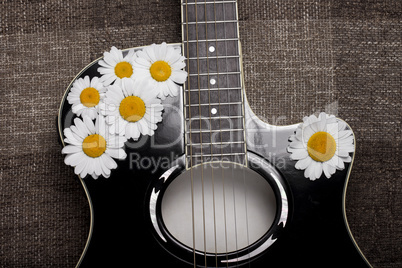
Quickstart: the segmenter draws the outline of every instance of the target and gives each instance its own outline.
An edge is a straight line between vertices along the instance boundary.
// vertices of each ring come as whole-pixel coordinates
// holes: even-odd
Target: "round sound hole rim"
[[[162,204],[163,196],[170,183],[184,172],[188,171],[185,167],[185,155],[177,160],[177,165],[160,177],[157,181],[155,187],[152,187],[152,192],[157,193],[155,209],[150,211],[150,214],[154,213],[156,220],[154,224],[154,229],[160,229],[154,232],[156,238],[162,247],[177,258],[189,264],[193,264],[195,258],[197,264],[204,265],[205,259],[210,263],[215,263],[216,259],[223,267],[227,267],[228,262],[247,263],[261,256],[281,235],[289,217],[289,195],[288,187],[281,175],[269,162],[253,153],[248,152],[248,167],[259,174],[270,184],[276,198],[276,214],[272,225],[264,235],[254,243],[245,248],[241,249],[237,251],[219,254],[211,253],[206,253],[202,251],[194,250],[181,242],[174,237],[165,226],[162,215]]]

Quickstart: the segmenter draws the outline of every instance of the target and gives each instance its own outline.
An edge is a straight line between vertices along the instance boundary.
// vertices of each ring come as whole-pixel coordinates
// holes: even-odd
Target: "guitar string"
[[[249,221],[248,212],[248,206],[247,202],[248,198],[248,190],[246,181],[245,168],[242,168],[243,172],[243,176],[244,198],[245,213],[246,225],[246,229],[247,247],[247,251],[249,256],[250,254],[250,250],[249,246],[250,244]],[[247,162],[245,132],[245,113],[244,115],[245,109],[244,96],[245,92],[244,89],[244,85],[240,79],[241,89],[241,99],[242,105],[241,110],[241,114],[243,117],[243,137],[244,141],[243,148],[245,154],[243,159],[242,160],[244,166],[247,166]],[[239,37],[239,27],[238,22],[239,24],[238,15],[238,8],[237,1],[234,2],[235,7],[234,9],[236,13],[235,15],[235,19],[237,22],[236,32],[238,39]],[[238,66],[240,72],[242,68],[240,57],[239,58],[239,62]],[[240,41],[238,41],[238,50],[240,53]],[[251,267],[251,263],[248,263],[248,266]]]
[[[217,65],[217,74],[218,100],[218,105],[219,125],[219,129],[222,130],[221,103],[221,98],[220,81],[219,76],[220,78],[219,67],[219,53],[217,27],[217,23],[216,0],[214,0],[214,19],[215,41],[215,46]],[[228,253],[228,249],[227,228],[226,202],[225,183],[225,170],[222,165],[221,167],[222,189],[223,206],[224,224],[225,247],[225,252]],[[222,131],[219,132],[220,140],[220,150],[221,156],[220,161],[223,166],[223,146]],[[228,254],[224,254],[226,255],[226,267],[228,268],[229,263],[228,262]]]
[[[212,127],[211,94],[210,85],[209,81],[210,81],[209,67],[210,65],[208,49],[209,45],[209,41],[205,42],[206,64],[207,68],[208,102],[209,114],[210,146],[210,150],[211,160],[210,162],[214,161],[213,143],[212,136]],[[215,266],[218,267],[217,248],[216,224],[216,214],[215,191],[214,169],[211,162],[211,171],[212,189],[213,212],[214,234],[214,238],[215,260]],[[207,4],[205,0],[204,9],[204,17],[205,21],[208,21]],[[205,32],[206,40],[208,40],[208,25],[209,24],[205,23]],[[201,91],[199,96],[201,100]]]
[[[190,118],[189,124],[190,156],[190,167],[191,189],[191,193],[192,215],[192,227],[193,249],[193,260],[194,268],[196,268],[196,262],[195,241],[196,243],[195,236],[195,229],[194,196],[194,179],[192,166],[193,166],[192,138],[191,113],[191,109],[189,105],[188,109],[189,113],[189,120]],[[190,62],[189,57],[190,59],[189,50],[189,41],[188,6],[188,0],[186,0],[185,14],[186,18],[186,37],[187,41],[186,45],[187,63],[187,72],[188,70],[187,85],[188,89],[187,91],[189,104],[191,104],[191,94],[190,71]],[[188,161],[187,159],[187,163],[188,165]]]
[[[237,230],[238,226],[237,224],[236,197],[235,188],[234,171],[234,167],[232,167],[231,170],[232,189],[233,201],[234,224],[235,236],[235,246],[236,256],[238,259],[238,252],[237,254],[238,246],[238,234]],[[227,107],[228,111],[229,120],[231,120],[230,117],[230,112],[231,108],[230,101],[230,87],[228,74],[228,60],[225,56],[226,74],[225,73],[226,78],[227,98],[229,102],[228,109]],[[226,23],[225,25],[226,17],[226,13],[225,4],[223,1],[222,5],[223,13],[223,28],[225,47],[225,54],[227,57],[228,53],[228,50],[226,28]],[[230,158],[234,157],[232,145],[231,144],[229,145],[230,149]],[[231,140],[232,138],[233,132],[232,134],[231,130],[229,136]],[[236,159],[234,159],[233,162],[236,162]]]
[[[249,256],[250,252],[249,246],[250,244],[249,227],[248,209],[247,200],[247,192],[248,194],[245,172],[245,168],[242,168],[244,196],[245,222],[246,220],[246,229],[247,251]],[[242,123],[243,121],[243,138],[245,139],[245,124],[244,120],[245,116],[244,111],[244,87],[243,89],[242,81],[240,79],[241,91],[241,99],[242,105],[241,110],[241,114],[243,118]],[[238,23],[238,10],[237,1],[236,1],[232,4],[236,7],[234,9],[236,13],[235,14],[235,21],[237,21],[237,25],[236,30],[237,38],[239,38]],[[244,151],[245,154],[243,159],[239,160],[240,164],[244,166],[246,166],[247,165],[246,158],[247,160],[246,151]],[[239,56],[239,64],[238,62],[239,71],[241,71],[241,65],[240,67],[241,62]],[[240,41],[237,41],[238,50],[240,53]],[[246,141],[244,139],[243,149],[245,149],[245,143]],[[251,263],[248,263],[248,266],[251,267]]]
[[[245,201],[245,210],[246,228],[247,246],[247,252],[250,257],[250,251],[249,247],[250,243],[249,232],[249,224],[248,211],[247,200],[248,194],[247,196],[248,190],[246,182],[245,172],[245,168],[243,168],[243,182]],[[251,265],[249,262],[248,266],[250,267]],[[244,159],[244,163],[245,165],[245,161]]]
[[[205,268],[207,268],[206,240],[206,236],[205,213],[205,206],[204,183],[204,172],[202,164],[203,164],[203,149],[202,128],[201,119],[202,121],[201,104],[201,97],[200,99],[201,91],[200,73],[199,44],[198,19],[198,5],[197,0],[195,0],[195,16],[196,22],[195,20],[196,36],[196,45],[197,71],[198,87],[199,109],[198,107],[199,113],[199,127],[200,133],[199,131],[200,139],[200,146],[201,172],[202,194],[202,205],[203,227],[204,249],[204,256]]]
[[[191,173],[192,185],[192,202],[193,210],[192,208],[193,216],[193,240],[194,262],[194,267],[196,267],[195,247],[194,206],[193,176]],[[198,14],[196,10],[196,26],[197,48],[197,70],[199,75],[200,64],[199,66],[198,26]],[[227,227],[225,193],[224,187],[223,189],[225,225],[225,234],[226,252],[228,251],[227,248]],[[205,254],[206,254],[205,245],[206,247],[205,236],[205,206],[203,208],[203,212],[204,230],[204,250]],[[189,42],[188,11],[188,5],[186,5],[187,39]],[[217,37],[216,14],[216,5],[214,0],[215,27],[215,36]],[[190,165],[192,168],[193,164],[193,159],[192,146],[190,146]],[[222,135],[220,135],[221,143],[221,154],[223,160],[223,144]],[[200,98],[200,78],[198,75],[199,100],[199,104],[201,103]],[[200,133],[201,153],[201,162],[203,161],[202,150],[202,137]],[[192,144],[192,127],[190,122],[190,145]],[[220,129],[222,129],[221,124],[221,109],[219,109],[219,119]],[[235,227],[236,236],[236,248],[238,248],[237,243],[237,227]],[[220,100],[220,91],[218,95],[219,102],[218,107],[220,108],[221,101]],[[187,42],[187,55],[189,55],[189,43]],[[222,168],[223,187],[224,185],[224,172]],[[225,40],[225,49],[227,55],[227,43]],[[188,64],[188,74],[190,74],[190,64]],[[203,186],[203,205],[204,206],[204,185]],[[200,120],[201,118],[201,107],[199,106]],[[189,107],[189,115],[191,119],[191,110]],[[226,76],[227,84],[229,84],[228,76]],[[228,71],[227,58],[226,60],[226,68]],[[236,226],[237,217],[235,215],[235,226]],[[218,48],[217,38],[216,38],[216,48]],[[219,68],[218,65],[218,54],[217,57],[217,69]],[[217,70],[217,80],[219,76],[219,71]],[[225,20],[225,10],[223,10],[224,14],[224,22]],[[191,103],[191,99],[189,94],[189,103]],[[190,82],[188,82],[188,86],[190,90]],[[231,146],[231,154],[234,154]],[[226,40],[226,31],[224,31],[225,38]],[[195,6],[197,11],[197,0]],[[218,83],[218,92],[220,87]],[[201,128],[201,119],[200,121],[200,130]],[[210,92],[208,92],[209,96],[210,101]],[[233,176],[233,168],[232,170],[232,178]],[[236,210],[235,205],[233,210]],[[228,92],[228,99],[229,97],[229,90]],[[234,204],[236,203],[234,197]],[[205,256],[205,262],[206,260],[206,255]],[[203,173],[202,176],[203,179]]]
[[[248,209],[247,201],[248,197],[247,192],[248,194],[245,172],[245,168],[242,168],[244,196],[245,222],[246,220],[246,230],[247,250],[249,256],[250,251],[249,247],[250,243],[249,226]],[[241,110],[241,114],[243,118],[242,123],[243,121],[243,138],[245,139],[245,123],[244,120],[245,119],[244,108],[245,104],[244,103],[244,85],[243,85],[241,80],[240,79],[241,89],[241,99],[242,105]],[[238,38],[239,38],[239,34],[238,15],[238,10],[237,1],[236,1],[232,4],[236,7],[234,9],[236,13],[235,14],[235,19],[237,22],[236,33]],[[243,166],[247,166],[247,160],[246,151],[244,151],[245,154],[243,159],[239,160]],[[238,62],[239,71],[241,71],[241,66],[240,56],[239,59],[239,64]],[[240,53],[240,41],[237,42],[238,46],[238,50]],[[244,139],[243,149],[245,150],[245,148],[246,144]],[[251,263],[248,263],[248,266],[251,267]]]

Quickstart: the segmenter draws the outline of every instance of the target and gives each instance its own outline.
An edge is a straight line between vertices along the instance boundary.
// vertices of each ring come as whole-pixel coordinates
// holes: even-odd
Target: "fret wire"
[[[230,55],[228,56],[219,56],[213,57],[217,59],[233,58],[240,58],[240,56],[238,55]],[[189,57],[186,59],[190,60],[203,59],[207,59],[210,57],[206,56],[204,57]]]
[[[187,93],[188,94],[188,92],[194,92],[196,91],[198,92],[199,90],[201,91],[216,90],[228,90],[226,91],[234,90],[232,91],[237,90],[242,90],[242,88],[240,87],[223,88],[216,87],[218,88],[205,89],[205,88],[203,89],[197,89],[185,90],[188,91]]]
[[[184,24],[187,25],[204,24],[221,23],[225,24],[223,23],[236,23],[237,25],[238,21],[236,20],[227,20],[225,21],[208,21],[194,22],[182,23],[184,26]]]
[[[237,163],[241,165],[242,165],[246,158],[247,157],[243,155],[245,154],[239,154],[241,155],[236,155],[220,156],[220,158],[217,157],[217,155],[211,156],[206,156],[201,159],[198,157],[192,157],[194,158],[193,161],[195,164],[196,165],[201,164],[204,162],[220,161],[226,163]],[[229,255],[225,254],[227,258],[227,256]]]
[[[215,38],[217,39],[209,39],[195,40],[191,40],[183,41],[183,42],[187,43],[191,43],[208,42],[213,42],[230,41],[239,41],[239,38],[231,38],[223,39],[219,39]]]
[[[236,3],[236,1],[212,1],[214,2],[210,1],[205,1],[207,2],[194,2],[184,4],[186,5],[193,5],[208,4],[219,4],[232,3]]]
[[[220,154],[220,156],[229,156],[244,155],[244,153],[224,153]],[[204,154],[202,155],[194,155],[190,157],[213,157],[217,155],[215,154]]]
[[[241,81],[239,86],[236,85],[239,83],[236,76],[241,74],[240,70],[235,72],[229,72],[229,71],[221,73],[219,69],[221,67],[225,68],[225,66],[217,66],[216,72],[211,73],[208,67],[204,70],[207,72],[200,73],[200,60],[205,60],[209,61],[210,58],[221,59],[228,63],[228,59],[235,58],[240,58],[240,55],[233,55],[236,51],[230,52],[232,55],[220,56],[218,52],[212,58],[208,52],[208,43],[215,42],[215,47],[218,48],[218,42],[225,42],[224,44],[220,43],[219,47],[223,47],[227,55],[228,51],[228,41],[239,41],[238,36],[238,30],[235,38],[226,38],[226,31],[223,31],[225,38],[218,38],[216,27],[217,23],[237,23],[238,20],[211,21],[211,15],[205,14],[206,21],[203,22],[199,20],[199,17],[203,17],[199,12],[195,11],[196,22],[189,21],[193,13],[192,12],[189,18],[187,10],[186,17],[186,23],[183,22],[183,26],[187,31],[187,36],[186,40],[183,40],[184,46],[187,50],[187,62],[193,61],[197,60],[197,65],[193,64],[192,67],[197,66],[198,72],[197,74],[190,73],[190,64],[188,64],[188,80],[186,83],[186,92],[189,104],[185,104],[186,108],[193,107],[198,107],[199,114],[197,119],[191,117],[192,109],[189,109],[188,113],[190,118],[186,118],[186,121],[200,120],[200,126],[202,121],[207,119],[202,115],[200,107],[205,106],[216,106],[225,105],[230,107],[232,105],[243,105],[242,101],[238,102],[234,101],[226,103],[221,103],[221,93],[224,92],[228,95],[228,101],[230,97],[229,92],[233,90],[242,90]],[[208,113],[209,120],[213,121],[225,119],[233,119],[237,118],[240,119],[244,117],[243,113],[244,113],[243,109],[239,110],[240,115],[232,116],[221,115],[221,109],[219,109],[219,116],[214,116],[210,113]],[[236,1],[221,1],[197,2],[188,4],[194,4],[197,11],[197,6],[205,5],[205,13],[207,13],[207,9],[206,4],[214,4],[214,9],[215,11],[215,3],[223,4],[232,3],[236,3]],[[208,30],[212,30],[206,26],[211,23],[215,23],[215,38],[213,39],[208,38]],[[197,52],[197,57],[188,57],[190,54],[190,45],[185,44],[195,43]],[[195,24],[196,30],[195,40],[193,40],[194,36],[190,38],[188,33],[189,29],[192,30],[188,25]],[[211,97],[210,92],[212,91],[220,92],[217,94],[218,99],[218,103],[211,103]],[[201,92],[208,92],[208,96],[209,102],[207,103],[201,103]],[[196,91],[199,93],[198,100],[198,104],[192,104],[190,99],[194,100],[195,94],[193,97],[190,93]],[[209,83],[209,76],[213,76],[214,79],[221,82],[211,87],[212,84]],[[223,7],[223,16],[226,17],[227,10],[223,6],[219,6],[219,14],[222,14],[221,8]],[[205,31],[198,32],[198,25],[205,25]],[[207,45],[202,45],[202,50],[205,55],[200,56],[200,49],[199,44],[203,42]],[[240,65],[240,61],[238,62],[232,62],[231,66]],[[205,33],[206,39],[199,39],[198,33],[203,37]],[[191,124],[190,123],[189,130],[194,134]],[[226,70],[228,70],[230,66],[226,63]],[[231,96],[237,99],[237,93]],[[244,131],[244,128],[242,128],[234,131]],[[198,80],[190,79],[190,77],[195,78],[196,75]],[[209,131],[203,131],[199,133],[211,132],[211,128]],[[208,144],[207,142],[203,141],[199,144]],[[225,79],[227,83],[221,81],[221,78]],[[217,14],[214,10],[215,18],[216,19]],[[228,34],[232,36],[232,32],[227,32]],[[232,12],[232,7],[229,7],[230,12]],[[195,88],[197,83],[199,88]],[[194,143],[190,139],[190,144]],[[201,87],[203,85],[209,88]],[[186,151],[191,150],[189,147]],[[205,53],[203,49],[207,49]],[[189,134],[187,130],[185,134]],[[246,142],[238,142],[243,144]],[[201,141],[204,138],[200,137]],[[208,81],[204,80],[208,78]],[[236,67],[237,69],[241,67]],[[205,102],[205,97],[203,101]],[[226,78],[223,76],[226,75]],[[209,66],[208,62],[207,66]]]
[[[191,104],[190,104],[187,105],[186,103],[185,107],[192,107],[205,106],[209,106],[226,105],[241,105],[244,103],[240,102],[229,102],[227,103],[221,103],[223,104],[217,103],[207,103]]]
[[[218,152],[222,149],[224,151],[221,153],[229,153],[230,151],[230,147],[234,147],[235,149],[236,150],[231,152],[234,153],[243,153],[243,142],[240,142],[240,140],[237,144],[229,143],[222,144],[220,143],[214,144],[216,145],[211,144],[211,147],[206,148],[202,148],[203,155],[204,154],[214,154],[219,156]],[[196,152],[201,152],[201,148],[200,143],[198,146],[194,146],[193,144],[193,150]],[[200,154],[195,153],[194,155],[198,155]]]
[[[211,120],[228,119],[236,119],[243,118],[242,114],[241,116],[221,116],[217,117],[219,116],[208,118],[210,117],[203,117],[201,120],[209,119]],[[201,119],[197,118],[186,118],[186,121],[190,121],[199,120]]]
[[[215,72],[217,73],[201,73],[193,74],[189,74],[189,76],[201,76],[201,75],[205,76],[216,75],[225,74],[230,75],[237,74],[241,74],[241,72],[227,72],[221,73]]]
[[[208,144],[217,145],[221,145],[226,144],[224,145],[231,144],[241,144],[245,142],[243,141],[233,141],[229,142],[218,142],[206,143]],[[192,143],[191,147],[192,146],[198,146],[202,144],[198,143]],[[189,146],[191,145],[187,145],[185,146]]]
[[[235,132],[244,131],[244,129],[242,128],[240,129],[220,129],[219,131],[215,130],[215,132],[219,133],[220,132]],[[197,134],[200,133],[209,133],[212,131],[210,130],[204,130],[200,129],[202,130],[197,130]],[[190,132],[186,132],[186,134],[188,133]]]
[[[214,134],[216,134],[221,130],[239,129],[244,129],[241,118],[225,120],[222,125],[223,126],[219,126],[219,122],[218,119],[212,119],[212,117],[210,121],[207,117],[206,119],[200,119],[188,121],[186,121],[187,125],[191,123],[193,126],[192,132],[195,133],[195,131],[204,130],[210,130],[214,132]],[[199,125],[200,120],[202,125],[202,129],[198,129],[197,125]]]

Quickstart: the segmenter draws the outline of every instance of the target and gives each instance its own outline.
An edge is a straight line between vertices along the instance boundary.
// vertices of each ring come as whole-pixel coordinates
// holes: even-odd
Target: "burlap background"
[[[340,1],[320,0],[241,0],[239,4],[240,28],[244,58],[245,76],[248,98],[256,114],[274,124],[287,124],[299,122],[303,116],[319,111],[331,112],[346,120],[353,128],[357,138],[356,158],[348,189],[346,207],[350,227],[360,247],[374,267],[402,267],[402,247],[401,112],[401,56],[402,8],[400,0]],[[86,64],[99,57],[113,45],[122,48],[145,45],[157,42],[180,42],[180,0],[170,0],[66,1],[62,0],[22,1],[2,0],[0,4],[0,178],[0,267],[74,267],[87,239],[89,220],[89,207],[83,191],[71,168],[64,165],[57,139],[55,120],[60,101],[67,86],[71,80]]]

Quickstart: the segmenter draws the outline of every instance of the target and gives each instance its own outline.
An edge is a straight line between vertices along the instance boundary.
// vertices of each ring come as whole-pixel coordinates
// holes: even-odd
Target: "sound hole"
[[[277,207],[275,195],[270,185],[261,175],[250,169],[238,165],[213,163],[198,166],[181,174],[170,183],[165,192],[162,199],[162,219],[168,231],[181,243],[191,248],[195,245],[196,250],[209,253],[228,253],[243,249],[260,239],[271,227],[275,218]]]

